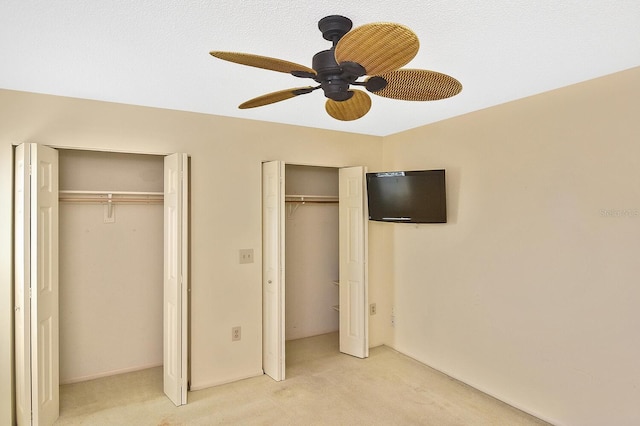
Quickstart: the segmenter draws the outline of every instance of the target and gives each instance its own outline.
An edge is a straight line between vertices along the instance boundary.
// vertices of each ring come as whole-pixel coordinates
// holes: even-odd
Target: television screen
[[[369,220],[389,222],[422,223],[447,223],[446,204],[445,170],[424,170],[422,171],[402,171],[366,173],[369,215]]]

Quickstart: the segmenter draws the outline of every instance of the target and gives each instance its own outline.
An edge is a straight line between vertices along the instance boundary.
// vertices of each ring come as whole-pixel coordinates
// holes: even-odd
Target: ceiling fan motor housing
[[[349,86],[359,77],[365,74],[364,68],[359,65],[354,63],[344,64],[338,64],[335,59],[335,47],[337,43],[352,27],[352,22],[349,18],[339,15],[330,15],[320,20],[318,26],[323,35],[326,40],[332,41],[333,45],[332,49],[322,51],[313,56],[312,67],[317,73],[315,80],[320,83],[326,97],[335,101],[344,101],[349,99],[353,96],[353,92],[349,91]]]
[[[312,67],[317,73],[315,80],[320,83],[326,97],[336,101],[342,101],[350,99],[353,95],[349,88],[359,77],[365,74],[364,68],[357,63],[349,62],[340,65],[336,62],[335,57],[334,48],[322,51],[314,55],[312,62]]]

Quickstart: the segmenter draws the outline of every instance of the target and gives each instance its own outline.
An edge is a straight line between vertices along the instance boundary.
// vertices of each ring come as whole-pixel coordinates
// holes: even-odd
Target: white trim
[[[383,345],[386,346],[401,354],[406,356],[419,363],[434,370],[483,393],[494,398],[499,401],[546,422],[556,426],[567,426],[566,423],[563,423],[556,419],[552,419],[541,414],[531,409],[493,392],[482,386],[468,380],[463,379],[456,375],[451,373],[444,369],[435,366],[429,363],[422,361],[417,357],[409,353],[401,351],[389,345]]]
[[[83,376],[64,381],[60,381],[60,385],[72,384],[116,375],[134,372],[163,366],[162,362],[145,365],[126,368],[115,370],[108,371],[100,373]]]
[[[240,376],[220,381],[206,382],[206,383],[195,386],[191,383],[190,391],[196,391],[206,389],[212,387],[231,383],[246,379],[253,378],[265,375],[263,371],[259,369],[259,371],[253,374]],[[269,377],[270,383],[272,381]]]

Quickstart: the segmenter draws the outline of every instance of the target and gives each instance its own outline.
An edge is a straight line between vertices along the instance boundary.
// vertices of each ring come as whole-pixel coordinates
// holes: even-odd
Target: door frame
[[[279,240],[276,245],[281,257],[280,264],[281,269],[277,284],[278,311],[276,315],[278,321],[270,321],[266,318],[267,312],[264,307],[267,302],[265,290],[267,286],[268,279],[265,270],[265,261],[274,253],[267,253],[268,248],[265,244],[266,225],[265,221],[265,183],[263,174],[262,193],[263,227],[262,231],[263,245],[263,251],[262,255],[263,263],[262,285],[263,291],[263,369],[265,373],[277,381],[284,380],[286,367],[285,346],[286,337],[284,332],[285,322],[285,288],[284,269],[285,261],[284,257],[285,247],[284,228],[283,219],[284,215],[285,181],[286,176],[284,171],[286,165],[333,168],[339,171],[353,166],[335,166],[331,165],[291,163],[279,160],[273,161],[264,161],[261,166],[264,174],[264,165],[268,163],[280,163],[281,172],[279,185],[281,189],[279,194],[280,210],[278,220],[280,228],[275,234]],[[366,189],[364,185],[364,176],[367,170],[365,166],[357,166],[362,168],[362,177],[363,181],[362,194],[363,209],[362,214],[362,226],[363,230],[361,253],[364,264],[363,279],[361,290],[362,294],[357,299],[363,305],[357,310],[363,313],[362,321],[358,325],[360,334],[364,341],[364,348],[360,348],[354,353],[349,353],[350,347],[346,352],[341,342],[341,351],[360,358],[365,358],[369,356],[368,345],[369,341],[368,330],[368,236],[368,228],[366,198]],[[278,350],[278,368],[265,368],[265,344],[272,340],[272,346]],[[341,289],[341,300],[344,294]],[[265,328],[268,324],[272,324],[269,328]],[[344,221],[341,216],[340,222]],[[341,324],[343,319],[341,313]]]

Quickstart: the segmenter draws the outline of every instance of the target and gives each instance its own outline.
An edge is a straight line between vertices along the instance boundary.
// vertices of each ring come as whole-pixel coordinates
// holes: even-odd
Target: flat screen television
[[[423,170],[421,171],[399,171],[367,173],[366,177],[367,185],[369,219],[374,221],[412,223],[447,223],[446,202],[445,170]]]

